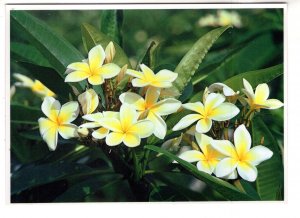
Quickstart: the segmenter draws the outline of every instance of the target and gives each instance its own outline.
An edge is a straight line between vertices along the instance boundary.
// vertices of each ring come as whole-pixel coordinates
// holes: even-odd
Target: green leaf
[[[77,176],[94,175],[108,173],[112,173],[110,169],[96,170],[81,164],[61,162],[57,163],[52,163],[40,165],[30,165],[26,167],[22,168],[16,172],[12,174],[11,181],[11,194],[15,194],[33,187],[45,184],[64,179],[68,178],[69,179],[73,176]]]
[[[156,41],[151,41],[151,42],[143,57],[139,63],[144,64],[152,69],[156,68],[155,67],[156,59],[157,46],[159,46],[154,42]]]
[[[11,122],[14,123],[20,123],[37,125],[37,122],[39,118],[43,116],[43,114],[40,108],[31,107],[17,104],[11,104]]]
[[[201,37],[192,47],[185,55],[177,66],[175,70],[176,73],[178,73],[178,77],[175,81],[174,84],[174,88],[177,92],[181,93],[185,87],[191,79],[191,78],[194,74],[208,51],[214,43],[224,31],[228,29],[231,26],[224,26],[226,27],[221,27],[213,30]]]
[[[81,27],[82,33],[83,42],[86,49],[88,51],[94,47],[95,46],[99,44],[105,49],[109,42],[113,40],[92,26],[88,24],[84,23]],[[114,45],[116,50],[116,54],[113,60],[113,62],[122,67],[127,64],[129,69],[131,66],[129,60],[127,56],[121,47],[115,42],[114,41]]]
[[[277,197],[280,191],[283,186],[283,168],[282,157],[277,143],[275,139],[270,131],[268,127],[259,116],[255,116],[253,120],[252,125],[253,145],[261,145],[261,138],[264,137],[264,144],[262,145],[273,151],[273,156],[269,159],[257,166],[258,172],[258,176],[256,182],[257,190],[262,200],[278,200]]]
[[[165,150],[155,146],[151,145],[146,145],[145,148],[149,149],[158,153],[161,153],[176,161],[185,169],[198,179],[204,182],[212,188],[219,192],[221,194],[226,198],[229,200],[253,200],[251,197],[241,192],[235,187],[229,183],[218,178],[212,176],[206,173],[200,171],[193,165],[185,161]]]
[[[122,26],[123,20],[123,11],[119,10],[103,10],[101,13],[101,32],[102,32],[109,37],[115,42],[120,45],[122,45],[122,40],[120,30]]]
[[[240,90],[243,88],[243,78],[244,78],[254,87],[261,83],[267,83],[271,81],[279,76],[283,74],[283,66],[284,65],[280,64],[269,68],[253,71],[242,73],[235,76],[225,81],[224,83],[230,87],[235,91]]]
[[[34,47],[30,45],[23,43],[11,42],[10,45],[10,50],[12,54],[12,59],[15,59],[16,61],[29,62],[29,63],[45,67],[51,67],[51,66],[47,59]]]
[[[22,30],[23,34],[27,35],[31,42],[35,47],[48,61],[51,65],[59,74],[63,78],[65,78],[65,74],[66,68],[70,63],[75,62],[82,61],[84,58],[80,52],[74,48],[71,44],[48,27],[45,23],[31,15],[27,12],[23,11],[11,11],[11,19],[12,25],[18,26]],[[76,88],[82,91],[85,87],[86,82],[81,82],[78,84],[74,84]]]

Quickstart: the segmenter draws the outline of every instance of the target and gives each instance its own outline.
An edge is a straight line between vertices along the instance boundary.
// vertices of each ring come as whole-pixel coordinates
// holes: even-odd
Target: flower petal
[[[60,102],[55,99],[52,97],[45,97],[43,102],[41,108],[44,114],[50,119],[55,122],[56,122],[57,117],[59,113],[59,111],[61,107]]]
[[[86,122],[88,123],[81,124],[80,127],[81,128],[95,128],[103,126],[98,122]]]
[[[157,81],[154,81],[150,82],[150,85],[158,88],[168,88],[172,87],[172,83],[170,82],[163,82]]]
[[[205,111],[209,111],[217,107],[222,104],[225,100],[225,99],[224,95],[215,93],[211,93],[206,97],[206,101],[204,103]]]
[[[147,105],[151,106],[155,104],[155,102],[156,104],[160,95],[160,90],[161,92],[160,88],[152,87],[151,86],[147,89],[145,97],[145,102],[146,100]]]
[[[132,126],[131,125],[130,129],[127,131],[132,134],[137,135],[141,138],[145,138],[150,136],[153,132],[154,131],[154,127],[153,123],[149,120],[140,120]]]
[[[126,130],[130,128],[133,124],[137,122],[138,118],[138,114],[133,107],[125,104],[123,104],[120,109],[120,120],[123,130]]]
[[[243,83],[244,87],[249,94],[254,95],[253,89],[251,85],[247,80],[243,78]]]
[[[20,81],[22,81],[14,84],[17,86],[28,87],[32,87],[34,83],[33,80],[26,76],[18,73],[14,73],[13,76]]]
[[[163,140],[166,135],[167,130],[167,126],[164,120],[158,115],[150,111],[147,117],[147,119],[151,121],[153,123],[154,129],[153,127],[154,132],[153,132],[155,136]]]
[[[208,118],[204,119],[201,119],[197,122],[196,127],[196,131],[199,133],[204,133],[208,132],[211,128],[212,124],[212,120]]]
[[[97,74],[95,74],[93,75],[88,77],[88,82],[92,85],[100,85],[104,83],[104,79],[101,75]]]
[[[39,124],[39,129],[41,136],[49,129],[57,126],[57,124],[49,119],[45,118],[41,117],[43,118],[39,118],[38,122]]]
[[[96,70],[98,67],[102,66],[105,59],[105,52],[101,45],[98,45],[94,47],[89,51],[88,56],[89,65],[91,70],[92,71]]]
[[[267,84],[263,83],[264,84],[260,84],[256,87],[255,94],[255,104],[262,104],[266,101],[269,96],[269,88]]]
[[[78,102],[72,101],[63,105],[61,108],[58,118],[61,124],[69,123],[75,120],[77,117],[79,113],[79,106]]]
[[[185,128],[189,126],[198,120],[202,118],[202,116],[198,114],[190,114],[184,117],[174,126],[172,130],[175,131],[177,131]]]
[[[103,128],[96,129],[98,130],[93,131],[92,136],[97,139],[102,139],[106,137],[109,133],[109,130],[105,128],[101,127]]]
[[[236,158],[237,160],[237,154],[234,146],[230,141],[226,140],[213,140],[211,143],[212,147],[218,151],[222,154],[229,157]]]
[[[103,119],[99,120],[99,124],[104,127],[114,132],[123,132],[122,129],[122,128],[121,124],[119,120],[115,118],[101,118]]]
[[[153,81],[155,75],[151,69],[144,64],[140,64],[140,67],[144,75],[144,79],[147,81]]]
[[[150,83],[147,81],[140,79],[136,78],[132,80],[132,85],[135,87],[144,87],[149,85]]]
[[[246,162],[250,163],[251,165],[256,166],[260,164],[262,162],[266,160],[271,158],[273,154],[273,152],[268,148],[264,146],[260,145],[259,145],[250,149],[250,151],[246,154],[245,161]]]
[[[86,72],[86,73],[90,72],[90,70],[89,65],[85,62],[74,62],[76,63],[72,63],[67,66],[67,68],[75,71],[79,71]]]
[[[139,136],[134,134],[126,133],[126,134],[123,140],[124,144],[128,147],[135,147],[139,145],[140,145],[141,141],[140,137]]]
[[[70,73],[65,77],[65,82],[78,82],[84,80],[90,76],[90,74],[84,71],[74,71]]]
[[[239,109],[238,107],[231,103],[229,103],[225,102],[220,105],[212,110],[209,117],[214,120],[219,121],[223,121],[228,120],[232,118],[238,114],[240,110]]]
[[[165,70],[161,70],[155,75],[155,79],[158,81],[162,81],[171,82],[175,81],[178,76],[178,74],[173,72],[169,70],[163,69]]]
[[[126,75],[127,74],[134,77],[141,79],[144,77],[143,73],[135,70],[129,69],[126,71]]]
[[[58,127],[58,131],[61,136],[65,139],[69,139],[71,138],[78,137],[77,126],[73,124],[63,124],[65,125],[61,125]]]
[[[230,174],[226,176],[220,178],[224,179],[237,179],[238,177],[237,170],[235,170]]]
[[[224,159],[220,161],[216,167],[216,168],[215,172],[217,177],[224,177],[230,175],[236,168],[238,163],[235,159],[228,157],[229,158],[224,158]]]
[[[201,102],[197,102],[193,103],[187,103],[182,105],[183,108],[194,111],[198,113],[203,115],[205,113],[204,106]]]
[[[265,101],[264,106],[268,107],[266,108],[269,109],[277,109],[283,106],[284,104],[280,101],[276,99],[269,99]]]
[[[204,134],[203,134],[196,132],[195,135],[196,140],[200,148],[204,155],[208,154],[208,145],[209,147],[212,143],[213,139],[210,137]]]
[[[118,75],[121,69],[119,66],[113,63],[109,63],[104,65],[99,69],[99,72],[104,79],[107,79],[112,78]]]
[[[251,137],[248,131],[245,126],[246,125],[241,125],[235,130],[234,135],[234,142],[236,149],[236,151],[239,157],[243,157],[250,149],[251,145],[252,142]]]
[[[215,170],[214,169],[207,161],[202,161],[200,160],[197,164],[197,169],[200,171],[202,171],[209,174],[213,174],[211,173]]]
[[[244,162],[239,162],[237,166],[237,169],[239,174],[244,180],[252,182],[256,180],[257,176],[257,171],[256,167],[250,165]]]
[[[90,114],[94,111],[95,111],[98,106],[99,102],[99,99],[97,93],[92,89],[88,89],[88,90],[78,96],[78,101],[80,102],[82,110],[84,114]]]
[[[177,100],[172,98],[168,98],[161,101],[154,105],[150,110],[158,115],[163,116],[171,114],[176,112],[181,106],[181,102]]]
[[[54,127],[49,129],[42,135],[43,140],[47,143],[47,144],[50,150],[53,151],[55,150],[57,146],[58,132],[56,127]]]
[[[102,113],[100,112],[96,112],[98,113],[91,114],[87,114],[81,117],[84,119],[90,121],[97,122],[102,118],[104,117]]]
[[[119,112],[111,111],[104,111],[103,114],[104,117],[107,118],[114,118],[119,119],[120,117],[120,113]]]
[[[194,162],[202,160],[205,160],[205,156],[199,151],[195,150],[190,150],[186,151],[180,154],[178,157],[186,161],[191,163]]]
[[[106,140],[105,140],[107,145],[110,146],[115,146],[121,144],[125,136],[123,133],[119,133],[114,132],[110,133],[106,136]]]
[[[119,97],[120,100],[122,104],[126,104],[130,105],[136,109],[136,110],[140,111],[144,111],[145,109],[145,100],[139,95],[135,93],[129,92],[125,92],[127,93],[122,93]]]

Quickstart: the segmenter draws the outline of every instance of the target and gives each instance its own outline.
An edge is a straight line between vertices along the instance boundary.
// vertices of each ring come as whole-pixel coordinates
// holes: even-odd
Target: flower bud
[[[78,100],[80,103],[82,110],[84,114],[90,114],[95,111],[99,104],[99,99],[97,93],[92,89],[88,89],[83,93],[78,96]]]
[[[106,58],[106,63],[111,63],[114,58],[114,57],[116,53],[116,52],[113,42],[111,42],[106,46],[105,50]]]
[[[88,136],[89,132],[87,128],[83,128],[79,127],[77,130],[78,133],[80,137],[84,137]]]

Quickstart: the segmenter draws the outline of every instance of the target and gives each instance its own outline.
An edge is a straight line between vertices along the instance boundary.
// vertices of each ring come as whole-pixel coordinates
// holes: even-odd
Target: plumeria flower
[[[43,139],[47,144],[50,150],[55,150],[57,145],[58,133],[65,139],[73,138],[74,137],[78,137],[77,126],[71,123],[73,121],[77,118],[79,111],[79,106],[78,102],[73,101],[65,104],[61,106],[60,102],[56,100],[52,97],[45,97],[41,107],[43,113],[48,117],[46,118],[43,117],[38,120],[39,125],[40,133]]]
[[[81,106],[82,110],[84,114],[90,114],[95,111],[98,106],[99,102],[99,99],[97,93],[92,89],[88,89],[83,93],[78,96],[78,100]]]
[[[213,120],[218,121],[225,121],[231,119],[239,113],[239,109],[235,105],[231,103],[225,102],[225,98],[222,94],[210,93],[206,98],[203,105],[201,102],[183,104],[183,107],[189,110],[196,112],[197,113],[190,114],[184,117],[173,127],[173,131],[181,130],[189,126],[195,122],[198,121],[196,125],[196,132],[200,133],[204,133],[208,132],[211,128]]]
[[[167,126],[165,122],[161,117],[167,115],[174,113],[180,108],[181,102],[173,98],[169,98],[159,101],[158,100],[160,93],[160,89],[152,87],[149,87],[146,92],[145,99],[139,95],[131,92],[122,93],[119,98],[122,104],[126,104],[130,105],[140,113],[141,117],[145,118],[152,121],[155,127],[154,131],[154,135],[162,140],[165,136],[167,131]]]
[[[107,111],[102,112],[104,113],[99,112],[97,113],[84,115],[82,118],[92,122],[83,123],[85,124],[80,125],[80,128],[99,128],[94,131],[93,130],[92,136],[96,139],[100,139],[98,140],[105,138],[109,133],[109,129],[103,127],[100,121],[103,118],[112,118],[119,119],[119,112]]]
[[[245,180],[252,182],[256,180],[257,176],[257,170],[256,166],[262,162],[272,157],[273,153],[272,151],[264,146],[260,145],[254,147],[250,149],[251,145],[251,137],[249,133],[244,125],[240,125],[234,132],[234,146],[230,141],[226,140],[215,140],[212,142],[212,146],[221,153],[227,157],[220,161],[216,167],[216,177],[225,177],[233,173],[236,175],[236,176],[231,178],[232,179],[237,178],[237,174],[233,172],[237,170],[238,174]]]
[[[105,64],[104,63],[106,56],[105,52],[102,47],[101,45],[97,45],[89,51],[88,56],[88,60],[83,62],[76,62],[71,64],[67,66],[67,71],[66,71],[68,74],[65,79],[65,82],[78,82],[83,80],[88,79],[88,82],[93,85],[98,85],[103,84],[105,79],[107,79],[115,77],[120,71],[120,67],[117,65],[113,63],[109,63]]]
[[[257,86],[254,93],[253,89],[250,83],[245,79],[243,79],[244,88],[243,91],[246,95],[248,97],[247,101],[250,107],[250,110],[258,110],[262,108],[265,109],[277,109],[283,106],[282,102],[276,99],[268,99],[269,95],[269,88],[267,84],[266,83],[260,84]]]
[[[34,81],[28,77],[24,75],[17,73],[16,73],[12,75],[21,82],[19,82],[14,83],[16,86],[30,88],[33,92],[38,94],[39,95],[43,97],[49,96],[54,97],[55,95],[55,93],[53,92],[42,83],[38,80],[34,80]]]
[[[141,64],[139,68],[143,71],[142,72],[129,69],[128,69],[126,73],[134,77],[137,77],[132,80],[132,85],[135,87],[140,87],[151,86],[159,88],[168,88],[172,86],[172,82],[177,78],[178,74],[166,69],[162,70],[161,70],[156,74],[154,74],[154,73],[150,68],[143,64]]]
[[[115,118],[104,118],[100,119],[99,123],[104,127],[112,131],[106,137],[106,144],[110,146],[115,146],[120,144],[123,142],[126,146],[131,147],[135,147],[141,144],[141,138],[145,138],[150,136],[154,130],[154,126],[151,121],[147,120],[142,120],[138,121],[138,117],[139,115],[134,108],[126,104],[123,104],[120,109],[120,115],[119,119]]]
[[[215,173],[215,169],[220,160],[224,158],[224,155],[222,154],[212,147],[212,143],[213,139],[212,138],[205,135],[204,134],[196,133],[195,136],[197,142],[201,150],[202,151],[192,150],[186,151],[179,155],[180,158],[188,162],[197,162],[197,167],[199,171],[201,171],[205,172],[209,174]]]

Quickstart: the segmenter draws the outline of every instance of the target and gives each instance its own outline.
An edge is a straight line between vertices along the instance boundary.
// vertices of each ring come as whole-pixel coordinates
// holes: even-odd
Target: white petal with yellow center
[[[93,75],[88,77],[88,82],[92,85],[100,85],[104,83],[104,79],[101,75],[97,74],[95,74]]]
[[[218,121],[225,121],[230,119],[236,116],[239,112],[240,111],[238,107],[231,103],[229,103],[225,102],[220,105],[212,110],[209,116],[212,119]]]
[[[84,114],[90,114],[94,111],[95,111],[98,106],[99,102],[99,99],[97,93],[92,89],[88,89],[88,90],[78,96],[78,101],[80,102],[82,110]]]
[[[155,136],[163,140],[166,135],[167,130],[167,126],[165,122],[161,117],[150,111],[147,117],[147,119],[151,121],[153,123],[154,127],[154,132],[153,132]]]
[[[125,104],[121,106],[120,111],[120,120],[122,127],[123,131],[125,131],[126,132],[133,124],[137,122],[138,118],[138,114],[133,107]]]
[[[159,88],[153,87],[149,86],[146,92],[145,98],[146,104],[149,106],[147,107],[154,105],[158,100],[160,95],[160,91],[161,91]]]
[[[277,109],[283,106],[284,104],[280,101],[276,99],[269,99],[264,102],[264,106],[268,107],[267,108],[272,110],[273,109]]]
[[[144,87],[149,85],[150,83],[150,82],[137,78],[136,78],[132,80],[132,85],[135,87]]]
[[[124,138],[123,140],[124,144],[128,147],[135,147],[139,145],[140,145],[141,141],[140,137],[137,135],[129,133],[125,133],[127,134],[124,134]]]
[[[208,118],[203,118],[205,119],[201,119],[197,122],[196,127],[196,131],[199,133],[207,133],[211,128],[212,124],[212,120]]]
[[[238,162],[234,159],[230,157],[229,157],[221,160],[216,167],[216,168],[215,172],[217,177],[224,177],[229,175],[236,169]]]
[[[40,134],[43,135],[48,129],[53,128],[57,126],[57,124],[49,119],[45,118],[42,117],[41,119],[40,117],[38,121],[39,125]]]
[[[180,154],[179,157],[180,158],[188,162],[193,163],[191,162],[196,162],[201,160],[205,160],[205,156],[199,151],[193,150],[190,150],[186,151]]]
[[[43,102],[41,108],[44,114],[50,119],[55,122],[58,116],[61,106],[59,102],[52,97],[45,97]]]
[[[194,111],[198,113],[203,115],[205,112],[204,105],[200,102],[197,102],[193,103],[187,103],[182,105],[183,108]]]
[[[257,171],[256,167],[252,166],[251,165],[244,162],[239,162],[237,166],[238,173],[244,180],[252,182],[256,180],[257,176]]]
[[[246,90],[250,95],[254,95],[253,89],[250,83],[245,79],[243,79],[243,83],[244,87]]]
[[[141,120],[137,122],[128,129],[128,132],[140,136],[138,137],[144,138],[148,137],[152,134],[154,130],[154,126],[152,122],[148,120]]]
[[[100,68],[100,72],[101,76],[105,79],[109,79],[114,77],[118,75],[121,69],[119,66],[113,63],[109,63],[104,65]]]
[[[74,62],[76,63],[71,63],[71,64],[67,66],[67,68],[75,71],[79,71],[86,72],[86,73],[90,72],[90,69],[88,63],[82,62]]]
[[[110,146],[115,146],[121,144],[125,136],[123,133],[112,132],[110,133],[106,136],[106,140],[105,140],[107,145]]]
[[[65,77],[65,82],[78,82],[84,80],[90,76],[89,72],[81,71],[74,71],[70,73]]]
[[[213,139],[210,137],[204,134],[201,134],[196,132],[195,135],[196,141],[204,155],[206,155],[208,152],[208,146],[212,144]]]
[[[29,87],[29,88],[32,87],[34,83],[33,80],[26,76],[18,73],[14,73],[13,76],[20,81],[22,82],[19,82],[15,83],[16,86]]]
[[[97,139],[102,139],[106,137],[109,133],[109,130],[103,127],[98,129],[94,131],[93,130],[92,136]]]
[[[246,153],[250,150],[251,144],[251,137],[249,133],[244,125],[241,125],[235,130],[234,135],[234,142],[238,156],[241,158],[243,158]]]
[[[129,69],[126,71],[126,75],[127,74],[134,77],[141,79],[144,77],[143,73],[135,70]]]
[[[100,120],[100,119],[104,117],[102,113],[100,112],[97,113],[84,115],[82,118],[86,120],[96,122]]]
[[[88,54],[88,58],[89,64],[91,71],[93,71],[99,67],[102,66],[105,59],[105,52],[101,45],[97,45],[90,50]]]
[[[139,95],[135,93],[129,92],[125,92],[127,93],[122,93],[119,97],[120,100],[122,104],[128,104],[133,106],[136,110],[140,111],[144,111],[145,109],[145,100]]]
[[[204,103],[205,111],[207,112],[217,107],[222,104],[225,100],[225,99],[224,95],[215,93],[210,93],[207,97],[205,102]]]
[[[144,75],[144,79],[147,81],[152,81],[154,79],[155,75],[151,69],[145,65],[144,64],[140,64],[140,67]]]
[[[202,116],[198,114],[190,114],[184,117],[174,126],[172,130],[175,131],[183,129],[189,126],[195,122],[202,118]]]
[[[72,101],[73,102],[69,102],[63,105],[61,108],[58,118],[60,124],[69,123],[75,120],[77,117],[79,113],[79,106],[78,102]]]
[[[159,81],[171,82],[175,81],[178,76],[178,74],[173,72],[169,70],[163,69],[165,70],[160,70],[155,76],[156,80]]]
[[[211,166],[208,161],[202,161],[200,160],[197,164],[197,166],[196,164],[198,170],[201,171],[206,172],[204,173],[212,174],[214,170],[214,167]]]
[[[163,116],[171,114],[176,112],[181,106],[181,102],[177,100],[172,98],[168,98],[161,101],[154,105],[150,110],[158,115]]]
[[[264,104],[264,103],[267,99],[269,96],[269,89],[268,85],[264,83],[265,84],[260,84],[256,87],[255,94],[255,98],[254,103],[257,104]]]
[[[99,120],[99,124],[104,127],[114,132],[123,132],[122,128],[121,123],[118,119],[114,118],[101,118],[103,119]]]
[[[50,150],[55,150],[57,146],[58,132],[56,127],[55,127],[48,129],[42,136],[43,139],[47,144]]]
[[[262,162],[266,160],[271,158],[273,154],[273,152],[269,149],[264,146],[260,145],[259,145],[250,149],[250,151],[246,154],[245,161],[246,162],[250,163],[251,165],[256,166],[260,164]]]
[[[77,126],[73,124],[63,124],[58,127],[58,131],[61,136],[65,139],[69,139],[71,138],[78,137]]]
[[[232,158],[236,159],[238,158],[237,155],[234,145],[229,141],[227,140],[213,140],[211,143],[211,144],[214,148],[215,149],[226,156],[232,157]]]

